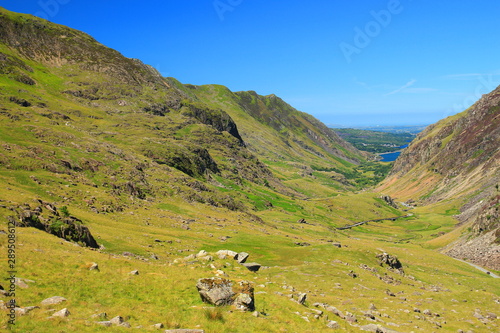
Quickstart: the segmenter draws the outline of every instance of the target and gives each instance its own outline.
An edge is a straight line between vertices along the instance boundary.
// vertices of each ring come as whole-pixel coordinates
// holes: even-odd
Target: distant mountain
[[[399,151],[411,142],[415,136],[415,135],[408,132],[390,132],[349,128],[334,129],[343,139],[353,144],[356,148],[373,153],[385,153]]]
[[[412,126],[361,126],[359,127],[355,126],[350,128],[352,128],[362,130],[374,131],[378,132],[397,133],[395,134],[402,133],[408,133],[416,135],[417,134],[423,131],[428,125],[414,125]]]
[[[461,207],[460,213],[457,217],[460,222],[469,226],[471,232],[448,250],[449,254],[459,258],[467,258],[481,264],[500,269],[500,224],[499,220],[500,190],[500,87],[483,97],[466,111],[443,120],[426,128],[409,146],[400,156],[387,179],[383,182],[379,189],[403,200],[414,200],[422,204],[428,204],[440,202],[457,202]],[[467,238],[471,235],[477,239],[473,241]]]

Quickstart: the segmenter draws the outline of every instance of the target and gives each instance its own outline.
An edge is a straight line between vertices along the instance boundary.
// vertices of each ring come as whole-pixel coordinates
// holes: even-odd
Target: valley
[[[31,16],[0,9],[0,202],[2,270],[0,328],[16,332],[274,332],[494,332],[500,330],[500,286],[493,276],[470,266],[469,262],[484,267],[494,274],[500,274],[498,242],[499,88],[482,98],[471,109],[430,126],[417,135],[405,133],[382,136],[358,130],[337,133],[312,116],[297,110],[276,95],[260,95],[253,91],[234,92],[224,86],[184,84],[135,59],[127,58],[82,32]],[[200,296],[198,285],[202,278],[212,287],[233,283],[230,295],[215,306]],[[412,140],[395,163],[378,163],[376,155],[388,139],[400,146]],[[357,138],[349,142],[342,133]]]

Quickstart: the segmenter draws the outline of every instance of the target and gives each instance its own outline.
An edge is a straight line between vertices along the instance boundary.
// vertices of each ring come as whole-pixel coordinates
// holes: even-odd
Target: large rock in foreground
[[[238,310],[247,311],[255,311],[254,298],[254,289],[250,282],[244,281],[234,282],[224,278],[216,277],[214,278],[205,278],[198,280],[197,285],[196,286],[203,302],[217,306],[231,305],[235,306]]]

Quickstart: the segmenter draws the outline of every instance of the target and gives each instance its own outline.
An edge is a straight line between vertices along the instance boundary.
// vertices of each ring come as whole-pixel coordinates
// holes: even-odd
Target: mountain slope
[[[321,173],[317,171],[313,177],[313,169],[327,169],[335,167],[340,169],[349,170],[370,158],[369,154],[360,151],[340,138],[335,132],[310,115],[296,110],[278,97],[273,95],[267,96],[261,96],[252,91],[246,92],[232,92],[224,86],[216,85],[206,85],[202,86],[184,85],[173,79],[169,79],[170,83],[180,89],[195,100],[203,101],[215,109],[222,110],[230,115],[235,121],[248,149],[253,152],[284,182],[299,192],[313,194],[309,180],[315,177],[321,177],[328,186],[316,184],[317,193],[325,193],[334,189],[343,189],[346,183],[342,175],[332,178],[332,173],[325,172]],[[340,184],[332,179],[342,179],[344,184]]]
[[[168,177],[161,183],[174,184],[184,177],[177,170],[190,177],[207,182],[208,189],[199,194],[198,185],[183,181],[182,191],[188,199],[242,210],[244,198],[238,192],[234,196],[237,202],[218,190],[222,179],[237,186],[247,182],[270,186],[280,193],[299,195],[307,186],[298,185],[290,188],[282,183],[292,178],[297,179],[299,170],[310,169],[311,164],[327,165],[344,163],[348,167],[365,159],[361,153],[338,138],[331,139],[332,135],[320,122],[310,116],[295,111],[283,101],[263,111],[269,116],[286,109],[286,113],[294,112],[295,128],[287,128],[293,137],[299,137],[289,149],[296,157],[292,162],[301,164],[286,176],[277,178],[278,174],[260,161],[262,151],[246,148],[253,146],[251,136],[242,137],[232,117],[249,107],[225,87],[220,87],[230,100],[239,100],[226,111],[197,89],[191,89],[172,79],[163,78],[152,68],[134,59],[127,59],[117,52],[102,45],[86,34],[33,17],[2,11],[0,20],[2,90],[4,105],[3,117],[7,122],[20,124],[2,132],[3,140],[14,144],[9,151],[1,156],[2,164],[8,169],[47,170],[61,174],[68,173],[74,178],[83,176],[86,182],[116,188],[134,188],[139,197],[150,196],[164,186],[150,177],[166,165],[176,176]],[[29,146],[36,141],[39,152],[48,151],[54,140],[59,140],[58,153],[35,162],[28,152],[20,152],[36,148]],[[280,135],[278,131],[250,118],[256,137],[263,133],[275,141]],[[112,173],[106,170],[109,160],[121,165]],[[72,153],[68,146],[89,152],[86,156]],[[288,156],[279,162],[288,164],[289,170],[295,167]],[[332,178],[324,191],[331,187],[343,187]],[[27,126],[20,125],[31,118],[36,124]],[[131,170],[128,162],[121,160],[125,155],[128,161],[136,160]],[[26,156],[12,163],[14,155]],[[111,173],[117,180],[109,179]],[[247,127],[243,120],[240,127]],[[114,150],[121,153],[109,153]]]
[[[162,324],[168,329],[197,328],[209,332],[322,332],[337,326],[350,333],[364,329],[431,332],[443,327],[445,331],[470,330],[477,332],[498,332],[499,322],[491,313],[500,313],[500,286],[489,276],[421,244],[452,228],[452,218],[419,211],[413,217],[378,194],[364,190],[354,194],[355,182],[357,163],[366,164],[364,155],[342,142],[314,118],[295,110],[275,96],[260,96],[252,92],[232,92],[223,86],[210,85],[197,87],[162,77],[154,69],[101,45],[86,34],[26,15],[0,10],[0,221],[0,250],[15,262],[3,261],[0,297],[0,327],[15,332],[123,332],[130,329],[106,321],[121,316],[133,329],[155,332]],[[234,311],[233,307],[214,307],[203,303],[196,289],[197,279],[219,276],[235,281],[247,280],[254,287],[256,313]],[[231,258],[217,255],[219,249],[250,253],[250,260],[263,266],[255,273]],[[378,261],[384,251],[400,258],[404,273]],[[54,296],[65,297],[64,303],[47,305],[41,301]],[[352,229],[338,230],[344,225],[377,220]],[[9,305],[16,314],[14,325],[8,323]],[[67,317],[51,317],[66,307],[70,311]],[[15,273],[14,285],[7,283]]]
[[[430,126],[415,139],[396,161],[390,175],[378,189],[404,200],[414,200],[423,205],[441,202],[454,202],[460,209],[460,213],[457,217],[461,223],[468,223],[473,237],[480,237],[474,243],[465,237],[447,252],[454,256],[470,259],[477,263],[500,269],[499,245],[500,239],[499,207],[500,191],[500,87],[483,97],[467,110]]]

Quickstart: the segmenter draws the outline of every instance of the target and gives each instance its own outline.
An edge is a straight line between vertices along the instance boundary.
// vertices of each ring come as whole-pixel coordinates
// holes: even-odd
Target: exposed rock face
[[[179,143],[168,147],[155,147],[153,150],[152,147],[146,147],[142,150],[146,156],[152,159],[159,164],[165,164],[177,169],[192,177],[198,177],[203,175],[209,171],[216,174],[220,172],[216,163],[208,151],[204,148],[185,143],[183,144]]]
[[[205,124],[210,125],[216,129],[220,131],[225,131],[234,136],[244,147],[244,143],[238,131],[236,123],[233,120],[227,113],[221,110],[215,110],[209,109],[205,107],[199,107],[192,104],[187,105],[188,110],[184,113],[195,118],[199,121]]]
[[[382,198],[386,203],[392,207],[398,209],[396,208],[400,208],[398,206],[390,196],[384,195],[385,196],[381,196],[381,200]]]
[[[386,253],[381,253],[383,254],[378,254],[376,257],[380,260],[380,264],[389,266],[390,269],[396,270],[401,273],[404,273],[403,267],[401,263],[397,257]]]
[[[466,202],[461,208],[457,217],[460,223],[471,223],[471,235],[467,235],[455,244],[455,249],[447,252],[451,255],[461,259],[465,258],[482,265],[486,265],[493,268],[495,258],[491,256],[491,251],[482,250],[499,242],[500,230],[498,207],[499,199],[500,149],[498,149],[500,140],[500,86],[485,96],[464,112],[447,118],[427,128],[405,149],[395,163],[388,178],[380,185],[379,190],[401,200],[411,199],[417,201],[419,205],[433,203],[443,200],[456,200],[461,203]],[[493,231],[497,237],[483,237],[489,242],[472,249],[472,243],[467,244],[469,236],[480,237]]]
[[[498,228],[496,231],[492,231],[481,234],[477,237],[468,239],[464,237],[447,249],[443,252],[452,257],[459,259],[467,259],[478,265],[496,270],[500,270],[500,244],[498,244]]]
[[[68,214],[63,214],[55,205],[39,200],[39,205],[33,209],[27,204],[18,210],[18,220],[12,217],[8,217],[19,227],[33,227],[47,232],[61,238],[71,241],[83,244],[88,247],[99,248],[99,246],[87,227],[83,225],[81,220]]]
[[[234,282],[224,278],[217,277],[215,278],[207,278],[198,280],[198,282],[196,286],[203,302],[217,306],[230,305],[234,305],[238,310],[249,311],[255,311],[254,298],[254,289],[250,282],[244,281]]]

